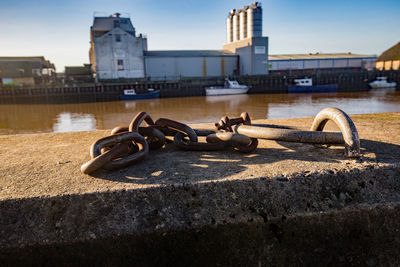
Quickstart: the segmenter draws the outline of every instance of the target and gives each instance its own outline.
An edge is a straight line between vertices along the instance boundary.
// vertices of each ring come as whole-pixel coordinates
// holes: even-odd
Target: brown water
[[[350,114],[389,112],[400,112],[400,91],[378,91],[374,92],[314,94],[272,94],[224,96],[202,97],[168,98],[146,100],[71,104],[6,104],[0,105],[0,135],[23,133],[54,132],[83,131],[101,129],[110,129],[118,125],[128,125],[133,116],[140,111],[147,111],[154,119],[164,117],[188,123],[216,122],[223,116],[238,117],[242,111],[247,111],[253,119],[282,118],[307,117],[314,116],[322,109],[326,107],[337,107]]]

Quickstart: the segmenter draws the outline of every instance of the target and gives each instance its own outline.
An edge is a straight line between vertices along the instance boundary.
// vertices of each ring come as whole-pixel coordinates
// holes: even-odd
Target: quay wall
[[[306,144],[260,140],[256,151],[244,155],[231,148],[219,151],[181,151],[170,143],[160,149],[151,151],[148,159],[123,169],[112,171],[100,170],[87,176],[80,172],[80,165],[90,159],[89,151],[90,143],[109,134],[108,130],[80,132],[0,136],[2,151],[0,155],[0,226],[0,266],[63,266],[80,265],[113,266],[272,266],[400,266],[400,260],[400,139],[400,113],[351,115],[358,130],[361,142],[361,159],[349,159],[344,156],[344,148],[339,146],[324,148]],[[257,120],[257,124],[286,126],[304,130],[312,124],[313,118],[278,120]],[[213,123],[195,125],[199,128],[212,128]],[[327,123],[327,130],[334,130]]]
[[[147,88],[153,88],[160,91],[160,98],[171,97],[177,97],[200,96],[206,95],[204,90],[205,86],[222,85],[224,81],[224,77],[212,77],[214,78],[190,79],[184,79],[173,81],[143,81],[119,83],[78,84],[73,86],[43,87],[39,86],[35,87],[20,88],[12,87],[0,87],[0,103],[12,100],[17,101],[21,101],[25,100],[30,101],[35,98],[54,100],[86,102],[103,101],[114,101],[119,100],[119,95],[122,94],[124,89],[134,89],[139,93],[145,92]],[[298,78],[309,77],[313,78],[313,84],[338,84],[338,88],[339,92],[345,92],[364,91],[368,90],[368,82],[374,81],[377,76],[387,76],[389,80],[397,82],[399,89],[400,83],[400,71],[366,71],[362,72],[340,72],[312,74],[307,75],[301,74],[291,75],[271,74],[267,75],[245,76],[231,77],[242,83],[250,86],[249,94],[287,93],[287,85],[292,84],[294,79]]]

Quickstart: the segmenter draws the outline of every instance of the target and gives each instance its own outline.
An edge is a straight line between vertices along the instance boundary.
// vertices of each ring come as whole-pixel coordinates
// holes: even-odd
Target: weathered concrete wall
[[[75,264],[118,265],[226,265],[398,265],[400,261],[399,251],[400,245],[400,178],[400,113],[388,113],[352,116],[361,137],[362,158],[358,160],[344,159],[342,147],[318,148],[311,145],[269,141],[261,141],[258,149],[252,154],[241,154],[229,149],[217,152],[186,152],[178,150],[171,145],[150,153],[149,159],[125,169],[112,172],[99,171],[90,176],[81,174],[78,167],[89,158],[89,145],[98,138],[107,135],[108,131],[0,136],[0,174],[0,265],[66,265]],[[256,123],[286,125],[292,127],[308,128],[313,119],[305,119],[256,121]],[[335,130],[334,126],[328,124],[328,130]]]

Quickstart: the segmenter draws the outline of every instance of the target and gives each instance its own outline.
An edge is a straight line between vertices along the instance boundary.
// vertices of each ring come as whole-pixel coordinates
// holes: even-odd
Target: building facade
[[[363,69],[370,70],[374,68],[374,65],[377,58],[375,55],[366,55],[347,53],[310,53],[308,54],[293,54],[273,55],[269,55],[269,71],[273,73],[285,73],[290,74],[322,72],[349,71],[359,71]]]
[[[144,56],[144,52],[147,51],[147,38],[140,34],[136,37],[136,32],[129,18],[121,17],[118,12],[112,16],[106,17],[95,17],[91,31],[91,46],[89,52],[90,62],[92,66],[93,72],[97,80],[104,80],[127,79],[141,78],[145,77]]]
[[[229,52],[221,50],[183,50],[179,51],[145,51],[145,62],[147,78],[153,80],[178,80],[183,77],[199,77],[222,76],[227,76],[235,74],[238,68],[238,64],[239,56]]]
[[[53,63],[45,59],[42,55],[37,57],[0,57],[0,85],[8,85],[29,86],[52,83],[56,81],[56,69]]]
[[[82,66],[65,66],[65,73],[64,82],[68,84],[83,83],[92,83],[93,81],[93,76],[92,69],[90,64],[85,64]]]

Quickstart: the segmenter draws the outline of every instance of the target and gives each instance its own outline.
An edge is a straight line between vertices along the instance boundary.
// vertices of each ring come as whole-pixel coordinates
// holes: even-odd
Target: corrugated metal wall
[[[147,56],[145,58],[146,76],[152,80],[173,79],[183,77],[189,77],[218,76],[233,75],[236,68],[237,56],[222,56],[182,57],[165,57]]]
[[[331,58],[327,59],[302,59],[290,60],[286,59],[278,60],[269,60],[270,67],[269,71],[290,70],[325,69],[335,69],[358,68],[371,68],[375,59],[367,58],[340,58],[334,59]]]

